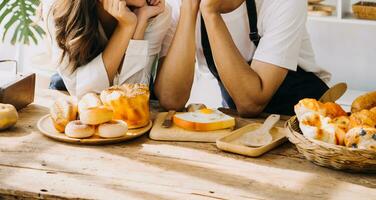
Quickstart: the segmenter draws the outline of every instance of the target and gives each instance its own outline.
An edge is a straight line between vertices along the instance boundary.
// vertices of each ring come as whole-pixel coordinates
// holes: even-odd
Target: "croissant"
[[[358,97],[352,104],[351,108],[351,112],[354,113],[359,112],[363,110],[369,110],[375,107],[376,107],[376,91],[374,91]]]

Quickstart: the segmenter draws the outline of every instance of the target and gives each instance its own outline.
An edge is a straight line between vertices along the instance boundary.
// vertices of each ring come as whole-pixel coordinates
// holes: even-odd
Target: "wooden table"
[[[20,112],[20,120],[16,127],[10,130],[0,133],[0,195],[5,199],[33,198],[38,199],[68,199],[72,198],[87,199],[290,199],[349,199],[353,200],[368,199],[376,199],[376,176],[341,172],[319,167],[305,160],[291,144],[287,143],[279,148],[259,158],[250,158],[220,151],[212,144],[152,141],[146,136],[121,144],[105,146],[83,146],[73,145],[57,142],[45,137],[38,132],[36,125],[39,118],[48,113],[48,108],[54,98],[63,94],[47,90],[38,90],[36,102]]]

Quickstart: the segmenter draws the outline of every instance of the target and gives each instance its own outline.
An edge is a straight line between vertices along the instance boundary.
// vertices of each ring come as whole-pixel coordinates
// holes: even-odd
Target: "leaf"
[[[13,35],[11,39],[11,43],[14,44],[17,42],[20,42],[24,44],[29,44],[31,40],[36,44],[38,43],[38,39],[36,35],[38,35],[40,39],[45,35],[45,31],[38,25],[34,23],[32,19],[35,15],[36,10],[41,0],[2,0],[0,4],[0,26],[4,26],[4,31],[2,39],[4,41],[7,35],[10,34],[10,30],[14,30]]]

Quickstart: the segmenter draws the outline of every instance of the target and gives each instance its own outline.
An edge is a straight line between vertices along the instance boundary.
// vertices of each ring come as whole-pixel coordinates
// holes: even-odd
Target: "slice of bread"
[[[193,131],[212,131],[226,129],[235,127],[235,120],[234,118],[223,113],[217,110],[206,109],[202,109],[194,112],[181,113],[177,114],[173,117],[174,124],[181,128]]]

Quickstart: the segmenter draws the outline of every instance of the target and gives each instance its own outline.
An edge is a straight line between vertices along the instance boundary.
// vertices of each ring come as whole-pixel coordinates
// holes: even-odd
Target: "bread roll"
[[[106,90],[101,93],[101,99],[105,106],[111,108],[114,112],[114,120],[121,120],[125,121],[128,125],[129,129],[133,129],[143,127],[149,124],[150,120],[149,101],[150,94],[148,86],[141,84],[123,84],[125,85],[112,87]]]
[[[3,130],[7,129],[13,126],[17,123],[18,118],[18,114],[16,109],[13,105],[7,104],[1,104],[0,102],[0,131]]]
[[[375,107],[376,107],[376,90],[375,92],[371,92],[364,95],[358,97],[353,103],[351,107],[351,112],[354,113],[359,112],[363,110],[369,110]]]
[[[77,106],[75,102],[73,100],[69,99],[59,99],[55,101],[50,109],[50,115],[53,122],[53,124],[55,128],[58,132],[63,133],[68,123],[77,119]]]
[[[343,110],[341,106],[335,103],[327,102],[329,103],[322,103],[314,99],[303,99],[294,107],[298,120],[301,121],[301,117],[305,114],[311,112],[316,113],[325,117],[328,117],[332,119],[338,117],[343,116],[347,116],[347,113]]]
[[[86,138],[88,138],[94,135],[95,133],[95,126],[83,124],[81,121],[77,120],[69,123],[68,124],[66,127],[65,133],[68,137],[81,139]]]
[[[375,128],[365,127],[357,127],[352,129],[346,134],[345,143],[346,146],[352,148],[364,149],[376,151],[376,130]]]
[[[94,107],[81,110],[80,114],[79,114],[81,122],[88,125],[97,125],[111,121],[113,118],[113,114],[114,114],[112,110],[104,106],[100,106],[98,107]]]
[[[325,109],[325,116],[329,117],[333,119],[334,118],[343,116],[347,116],[347,114],[340,105],[330,102],[328,102],[323,105]]]
[[[103,104],[98,95],[94,93],[89,93],[85,95],[80,99],[80,100],[78,104],[78,108],[79,112],[86,110],[90,108],[95,108],[103,105]]]
[[[296,115],[299,121],[303,120],[302,119],[302,116],[308,113],[317,113],[323,116],[327,115],[326,114],[326,112],[325,108],[322,103],[314,99],[309,99],[307,98],[300,101],[299,102],[294,108]]]
[[[370,111],[376,114],[376,107],[375,107],[370,110]]]
[[[374,128],[376,127],[376,113],[372,112],[368,110],[362,110],[362,111],[355,113],[353,113],[350,117],[350,128],[352,128],[360,126],[366,126]]]
[[[336,133],[337,128],[332,122],[331,124],[331,119],[327,117],[325,117],[317,113],[311,112],[309,112],[301,116],[300,127],[302,132],[305,137],[314,139],[322,141],[328,143],[333,144],[337,144],[341,143],[339,138],[337,138]]]

